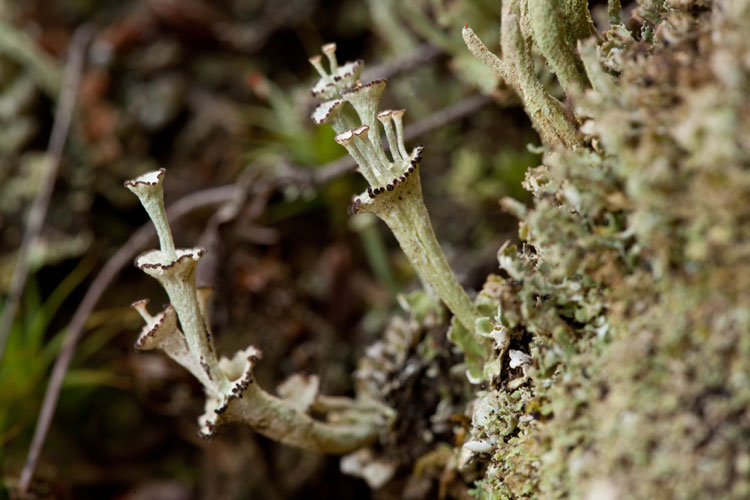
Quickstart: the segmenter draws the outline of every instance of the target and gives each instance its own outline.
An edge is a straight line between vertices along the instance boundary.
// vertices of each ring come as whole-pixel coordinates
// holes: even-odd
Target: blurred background
[[[526,168],[539,162],[527,146],[539,142],[515,97],[465,49],[459,31],[467,22],[493,50],[498,46],[499,2],[487,0],[370,0],[366,1],[264,0],[0,0],[0,295],[7,297],[31,203],[45,180],[44,162],[73,33],[83,24],[91,27],[76,107],[41,235],[28,253],[30,271],[0,364],[0,498],[9,498],[24,462],[51,369],[74,311],[97,274],[147,219],[136,198],[121,186],[123,181],[155,168],[167,168],[166,205],[182,201],[186,208],[173,228],[177,245],[207,247],[198,284],[215,287],[212,325],[220,352],[231,352],[252,342],[265,353],[255,375],[268,391],[294,372],[320,374],[322,393],[352,395],[352,373],[367,346],[380,338],[388,318],[401,313],[395,295],[417,288],[419,283],[386,227],[376,220],[345,215],[351,196],[365,188],[364,180],[352,171],[329,126],[315,127],[308,117],[316,104],[309,93],[316,76],[307,60],[326,42],[337,43],[339,60],[365,59],[365,79],[388,77],[383,107],[406,107],[408,147],[424,143],[423,188],[438,238],[464,286],[475,292],[497,267],[495,252],[506,239],[514,239],[518,224],[497,203],[505,195],[527,202],[521,183]],[[363,481],[340,473],[337,459],[279,446],[243,427],[225,428],[210,443],[198,439],[196,421],[205,400],[199,385],[188,373],[159,353],[136,353],[131,347],[143,323],[128,304],[147,297],[158,307],[168,299],[157,283],[127,264],[107,287],[85,324],[31,488],[37,498],[176,499],[399,498],[398,489],[372,493]],[[428,480],[421,497],[435,498],[437,480]],[[214,188],[224,188],[224,196],[204,201]]]

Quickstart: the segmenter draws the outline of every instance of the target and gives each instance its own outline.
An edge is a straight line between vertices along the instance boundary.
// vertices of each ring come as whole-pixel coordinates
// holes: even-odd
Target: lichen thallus
[[[378,111],[379,100],[388,82],[382,78],[364,84],[359,79],[363,64],[361,60],[338,65],[335,43],[321,47],[328,61],[328,72],[323,66],[323,57],[319,55],[310,58],[310,62],[321,76],[312,89],[312,95],[325,100],[313,112],[312,119],[317,125],[330,124],[336,133],[335,142],[345,147],[357,164],[359,171],[370,185],[366,191],[354,197],[348,212],[354,214],[365,212],[375,214],[386,223],[422,280],[432,288],[473,339],[475,326],[481,315],[455,276],[436,238],[422,195],[419,168],[423,153],[423,146],[416,146],[409,154],[404,144],[403,109]],[[381,139],[381,126],[384,132],[390,154],[388,158]],[[472,347],[482,349],[481,339]]]
[[[230,358],[217,356],[208,321],[208,290],[196,288],[196,267],[205,250],[200,248],[176,249],[165,213],[162,184],[166,170],[160,169],[126,182],[125,186],[137,195],[155,225],[161,249],[148,251],[136,258],[136,266],[159,281],[169,296],[170,305],[153,317],[147,311],[147,300],[142,300],[132,304],[146,323],[135,345],[138,350],[162,349],[166,354],[193,374],[203,385],[206,395],[205,413],[199,419],[201,435],[211,437],[219,425],[230,422],[245,423],[267,437],[292,446],[329,453],[347,453],[373,442],[390,417],[392,411],[362,393],[356,399],[323,396],[318,393],[318,378],[295,375],[279,387],[278,392],[284,397],[278,398],[261,389],[253,377],[253,366],[261,360],[261,352],[251,345]],[[327,422],[312,418],[307,412],[311,409],[327,418]]]

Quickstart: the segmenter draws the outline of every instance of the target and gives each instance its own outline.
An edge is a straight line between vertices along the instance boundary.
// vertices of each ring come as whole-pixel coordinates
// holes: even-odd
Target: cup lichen
[[[350,79],[335,79],[338,70],[334,51],[323,46],[330,63],[330,74],[326,73],[320,64],[320,58],[311,58],[311,62],[322,76],[312,89],[327,88],[326,100],[313,111],[312,119],[317,124],[329,123],[336,133],[335,141],[344,147],[356,162],[359,170],[370,186],[365,192],[355,197],[348,211],[351,215],[359,213],[373,213],[385,222],[422,280],[432,287],[461,325],[457,327],[466,331],[466,335],[455,335],[451,337],[465,353],[483,360],[488,356],[487,342],[480,336],[474,334],[476,324],[482,317],[451,269],[435,235],[430,218],[424,203],[419,172],[424,148],[418,145],[409,154],[404,143],[403,121],[404,109],[378,111],[379,101],[388,81],[382,79],[364,83]],[[381,139],[382,125],[390,151],[390,160],[386,154]],[[483,379],[474,370],[470,370],[470,377],[477,382]]]
[[[251,345],[230,358],[217,356],[208,322],[206,302],[209,291],[196,288],[196,268],[205,249],[175,249],[164,208],[162,184],[166,170],[160,169],[126,182],[125,186],[136,194],[156,227],[162,249],[149,251],[136,258],[136,266],[159,281],[169,296],[170,304],[154,317],[146,309],[147,301],[138,301],[132,305],[147,323],[134,346],[140,350],[162,349],[170,357],[189,371],[201,382],[206,394],[205,412],[199,419],[201,436],[209,438],[219,426],[231,422],[244,423],[269,438],[297,447],[321,452],[341,454],[353,451],[373,442],[388,419],[389,409],[372,401],[343,399],[349,401],[345,407],[324,411],[328,418],[327,423],[313,418],[307,412],[318,397],[317,384],[305,384],[302,378],[291,379],[282,392],[286,397],[278,398],[261,389],[253,377],[253,367],[262,357],[261,352]]]

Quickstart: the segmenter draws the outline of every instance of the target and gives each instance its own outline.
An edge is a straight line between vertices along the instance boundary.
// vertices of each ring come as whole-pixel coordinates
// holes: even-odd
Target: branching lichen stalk
[[[513,67],[516,78],[516,85],[530,116],[536,125],[544,142],[550,145],[560,144],[568,148],[574,148],[580,144],[575,127],[566,116],[562,103],[550,95],[537,78],[530,47],[526,43],[520,29],[518,15],[512,11],[506,11],[501,20],[501,43],[506,61]]]
[[[598,37],[598,33],[590,13],[588,5],[588,0],[561,0],[560,6],[565,16],[567,29],[564,30],[568,43],[572,47],[576,46],[577,40],[584,39],[591,37]]]
[[[293,408],[283,400],[273,396],[261,389],[255,384],[251,384],[237,403],[230,406],[225,415],[228,422],[236,422],[249,425],[258,432],[269,438],[294,447],[336,454],[344,454],[371,444],[376,439],[380,427],[375,419],[366,419],[362,422],[349,424],[321,422]]]
[[[237,353],[230,359],[217,356],[208,324],[206,301],[208,293],[196,289],[196,267],[205,250],[201,249],[175,249],[164,209],[162,185],[165,173],[164,168],[126,182],[125,186],[137,195],[157,228],[162,250],[148,251],[137,258],[136,266],[159,281],[169,295],[170,305],[153,317],[147,311],[147,300],[132,304],[146,323],[135,346],[140,350],[160,349],[192,373],[202,384],[206,393],[205,413],[199,419],[202,435],[209,438],[221,424],[232,422],[244,423],[268,437],[296,447],[327,453],[347,453],[367,445],[376,439],[379,431],[388,421],[390,410],[370,401],[350,400],[346,410],[325,412],[331,421],[325,422],[314,419],[306,413],[317,397],[317,378],[298,377],[287,382],[285,399],[274,397],[258,386],[253,375],[253,367],[261,358],[261,352],[251,346]]]
[[[529,20],[533,35],[534,42],[544,56],[553,71],[557,76],[560,83],[567,95],[572,95],[586,85],[586,79],[580,70],[578,61],[574,51],[575,47],[569,39],[571,32],[562,21],[565,13],[560,4],[560,0],[527,0],[528,4]],[[580,8],[573,12],[582,12]],[[570,17],[571,22],[576,19]]]
[[[521,98],[529,116],[545,144],[552,145],[559,144],[571,149],[581,145],[572,119],[565,115],[564,105],[546,91],[537,77],[529,43],[523,36],[519,22],[519,2],[505,2],[503,11],[501,33],[502,59],[490,51],[469,26],[465,26],[462,32],[465,43],[472,54],[495,71],[507,84],[512,86]]]
[[[331,99],[318,106],[311,119],[317,124],[329,123],[337,133],[336,141],[345,148],[358,164],[360,171],[370,186],[366,192],[354,198],[350,213],[371,212],[386,222],[422,280],[430,285],[456,317],[469,331],[473,331],[479,313],[452,271],[436,238],[423,199],[418,171],[423,149],[418,146],[410,155],[406,150],[403,137],[403,110],[388,110],[377,113],[379,101],[387,82],[383,79],[362,84],[357,80],[358,74],[340,69],[353,66],[352,62],[340,67],[331,60],[329,73],[322,72],[318,55],[309,60],[322,76],[313,88],[313,93]],[[347,108],[338,103],[342,99],[355,110],[361,125],[349,128],[346,118]],[[381,125],[390,148],[390,161],[383,149],[380,130]]]
[[[394,196],[403,198],[397,203],[384,203],[375,212],[388,226],[396,238],[401,248],[415,267],[422,278],[436,290],[443,301],[465,327],[472,330],[479,316],[476,308],[458,281],[448,263],[435,235],[422,195],[418,170],[415,171],[404,185],[399,187],[401,195]]]

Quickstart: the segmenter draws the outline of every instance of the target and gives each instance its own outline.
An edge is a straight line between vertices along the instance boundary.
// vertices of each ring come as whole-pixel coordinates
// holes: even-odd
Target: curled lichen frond
[[[333,100],[326,101],[318,105],[311,116],[312,121],[317,125],[321,125],[324,123],[332,122],[334,117],[338,115],[337,110],[343,103],[343,99],[331,99]]]
[[[338,98],[326,101],[317,106],[311,117],[312,121],[317,125],[327,124],[331,125],[334,130],[337,134],[357,126],[356,117],[347,109],[345,100]]]
[[[307,413],[315,402],[319,395],[320,380],[318,376],[314,375],[294,374],[277,387],[276,391],[282,399],[286,401],[292,407],[303,413]]]
[[[357,451],[342,458],[340,466],[342,472],[348,475],[362,478],[372,490],[378,490],[387,484],[393,478],[397,468],[395,463],[391,460],[385,459],[376,455],[370,448]]]
[[[262,357],[262,353],[253,346],[249,346],[245,350],[237,351],[231,359],[222,356],[219,362],[219,367],[222,375],[228,382],[226,390],[219,393],[208,393],[206,401],[204,414],[199,419],[201,435],[205,438],[211,437],[223,421],[223,417],[232,401],[243,397],[245,392],[254,382],[253,368]]]
[[[475,325],[475,330],[477,334],[490,342],[498,354],[491,362],[485,363],[483,370],[483,375],[486,380],[494,380],[500,376],[503,366],[502,362],[505,354],[510,346],[510,335],[506,326],[502,325],[501,312],[499,311],[494,317],[485,317],[478,319]]]
[[[467,410],[471,417],[471,432],[461,448],[457,465],[462,470],[475,455],[490,453],[495,449],[499,438],[498,433],[492,426],[498,421],[496,416],[501,414],[501,402],[497,391],[479,392],[477,398],[469,404]]]

